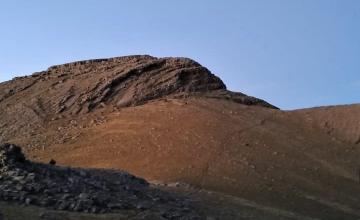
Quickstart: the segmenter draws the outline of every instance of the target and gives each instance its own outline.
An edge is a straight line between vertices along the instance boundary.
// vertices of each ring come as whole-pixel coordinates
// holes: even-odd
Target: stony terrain
[[[176,197],[158,190],[151,190],[148,183],[144,180],[133,176],[125,172],[102,170],[77,169],[66,167],[58,167],[54,165],[35,163],[26,160],[19,146],[8,144],[0,145],[0,200],[40,206],[58,210],[63,210],[92,213],[101,213],[114,212],[117,210],[137,210],[143,212],[150,210],[152,215],[165,219],[202,219],[200,215],[195,212],[188,201]]]
[[[248,219],[234,214],[234,209],[244,210],[244,204],[262,209],[265,213],[282,213],[287,219],[360,219],[360,187],[359,183],[360,155],[360,105],[335,106],[289,111],[283,111],[264,101],[239,93],[228,91],[221,80],[204,67],[194,61],[184,58],[156,58],[148,56],[124,57],[76,62],[52,67],[45,71],[0,84],[0,141],[14,143],[22,147],[27,157],[35,161],[48,163],[53,158],[62,166],[125,170],[150,182],[174,183],[181,182],[202,190],[215,191],[229,195],[230,204],[238,204],[239,200],[241,205],[224,205],[223,210],[227,210],[227,206],[234,207],[226,219]],[[211,212],[211,206],[221,207],[223,196],[212,197],[213,204],[206,199],[200,199],[206,212]],[[252,219],[261,219],[256,213]],[[196,196],[207,198],[201,194]]]

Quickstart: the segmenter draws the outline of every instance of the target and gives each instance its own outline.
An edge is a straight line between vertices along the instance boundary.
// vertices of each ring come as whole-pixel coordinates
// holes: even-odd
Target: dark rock
[[[80,200],[85,200],[89,199],[89,195],[86,193],[82,193],[78,196]]]
[[[18,163],[22,163],[25,161],[25,157],[24,156],[21,152],[21,148],[15,145],[11,144],[4,144],[0,146],[0,168],[3,167],[15,165]]]
[[[49,162],[50,165],[56,165],[56,161],[53,159],[52,158]]]
[[[28,205],[30,205],[31,204],[33,200],[30,198],[26,198],[25,200],[25,204]]]
[[[90,211],[92,213],[99,213],[100,210],[98,210],[100,209],[95,206],[93,206]]]

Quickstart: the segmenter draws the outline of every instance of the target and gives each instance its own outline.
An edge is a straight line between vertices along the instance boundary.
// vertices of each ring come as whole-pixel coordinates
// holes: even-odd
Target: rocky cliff
[[[119,107],[134,106],[156,99],[170,97],[207,96],[206,97],[229,99],[247,105],[258,105],[273,108],[270,104],[262,100],[239,93],[227,91],[224,83],[207,69],[191,59],[185,58],[157,58],[149,56],[128,56],[108,59],[99,59],[75,62],[62,65],[52,66],[48,70],[0,84],[0,106],[8,105],[14,101],[20,105],[37,107],[33,110],[40,114],[49,113],[59,113],[66,112],[72,114],[88,112],[96,108],[109,104]],[[26,96],[26,101],[20,98]]]

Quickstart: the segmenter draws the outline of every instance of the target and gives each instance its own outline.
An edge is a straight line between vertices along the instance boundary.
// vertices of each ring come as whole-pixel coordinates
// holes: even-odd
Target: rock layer
[[[4,103],[8,99],[15,96],[19,97],[27,91],[38,103],[40,109],[42,105],[44,112],[55,113],[67,112],[74,113],[87,112],[106,104],[111,104],[118,107],[122,107],[138,105],[154,99],[170,97],[205,96],[216,98],[221,98],[230,99],[243,104],[252,105],[257,105],[274,108],[275,107],[262,100],[239,93],[232,93],[226,90],[226,86],[220,79],[198,63],[188,58],[157,58],[149,56],[128,56],[123,57],[82,61],[50,67],[47,71],[36,73],[28,77],[22,77],[6,83],[0,84],[0,103]]]

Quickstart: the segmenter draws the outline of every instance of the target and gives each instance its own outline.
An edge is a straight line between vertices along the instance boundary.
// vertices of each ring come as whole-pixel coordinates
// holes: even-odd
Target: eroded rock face
[[[39,131],[53,118],[82,116],[90,112],[94,112],[106,106],[115,109],[140,105],[152,101],[170,98],[204,97],[229,100],[246,105],[254,105],[272,108],[276,108],[265,101],[240,93],[228,91],[224,83],[207,69],[191,59],[185,58],[159,58],[148,56],[127,56],[122,57],[75,62],[51,67],[47,70],[24,77],[19,77],[7,82],[0,83],[0,130],[0,142],[7,142],[19,133],[31,136],[35,131]]]
[[[149,56],[129,56],[116,58],[82,61],[55,66],[51,67],[46,71],[34,74],[29,77],[22,77],[0,85],[0,103],[12,97],[27,94],[35,99],[33,104],[27,103],[31,105],[36,105],[45,113],[56,113],[67,112],[74,113],[87,112],[105,104],[109,104],[121,107],[132,106],[142,104],[148,101],[160,98],[172,97],[205,96],[229,99],[247,105],[258,105],[268,107],[275,107],[262,100],[247,96],[241,93],[230,93],[226,90],[226,86],[220,79],[198,63],[188,58],[157,58]]]
[[[90,111],[102,104],[112,104],[119,107],[124,107],[142,104],[147,101],[168,96],[185,96],[188,94],[198,92],[205,92],[226,88],[220,79],[209,72],[208,70],[192,60],[184,58],[167,58],[159,59],[147,56],[136,56],[132,57],[115,58],[104,60],[96,60],[84,62],[78,62],[62,66],[51,67],[49,71],[53,76],[58,74],[66,80],[66,76],[76,72],[89,75],[90,72],[97,72],[105,76],[91,83],[92,85],[76,99],[75,105],[78,105],[78,111],[83,112]],[[73,104],[68,103],[72,96],[64,99],[59,104],[59,111],[65,111],[70,108],[71,109]]]
[[[140,211],[146,210],[163,218],[168,219],[175,219],[170,216],[179,216],[185,219],[201,219],[201,216],[193,210],[189,201],[178,198],[168,193],[166,193],[150,188],[148,183],[144,180],[125,172],[104,170],[76,169],[51,165],[35,163],[26,160],[19,147],[11,144],[4,144],[0,146],[0,200],[22,203],[28,205],[36,205],[59,210],[98,213],[113,212],[124,209],[132,209]]]

